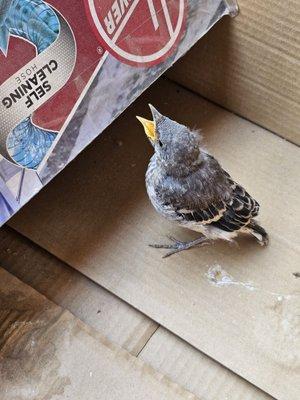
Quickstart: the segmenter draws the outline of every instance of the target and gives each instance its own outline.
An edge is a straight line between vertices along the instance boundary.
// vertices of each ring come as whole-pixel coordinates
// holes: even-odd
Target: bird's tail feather
[[[264,246],[268,245],[269,239],[268,235],[264,228],[259,225],[255,220],[252,220],[247,226],[247,228],[253,236],[255,236],[259,243],[260,244],[263,246]]]

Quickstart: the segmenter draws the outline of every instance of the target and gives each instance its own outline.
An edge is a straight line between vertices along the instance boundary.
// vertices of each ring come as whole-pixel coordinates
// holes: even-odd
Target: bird
[[[169,236],[170,244],[154,244],[149,246],[170,250],[162,257],[166,257],[182,251],[190,249],[196,246],[200,247],[219,239],[235,243],[234,239],[241,233],[245,233],[254,237],[260,245],[266,246],[269,240],[267,232],[255,219],[259,212],[259,203],[221,167],[220,163],[207,151],[203,144],[203,139],[200,131],[191,129],[161,114],[153,105],[149,104],[153,119],[153,121],[137,116],[142,125],[147,136],[154,149],[154,153],[151,158],[145,175],[146,188],[150,201],[157,212],[167,219],[176,223],[182,227],[198,232],[200,236],[194,240],[185,242]]]

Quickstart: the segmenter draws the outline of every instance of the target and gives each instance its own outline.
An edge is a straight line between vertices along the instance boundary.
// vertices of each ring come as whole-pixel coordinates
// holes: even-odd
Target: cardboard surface
[[[0,230],[0,265],[19,279],[39,292],[50,300],[72,312],[78,318],[101,333],[108,339],[124,348],[140,358],[156,370],[171,378],[175,382],[202,399],[211,400],[222,400],[226,397],[231,400],[239,400],[242,393],[249,400],[266,400],[271,398],[226,368],[214,361],[162,327],[158,328],[157,324],[110,293],[18,233],[7,227]]]
[[[299,215],[298,211],[299,179],[299,149],[294,145],[168,82],[161,81],[146,94],[98,140],[11,222],[12,226],[129,303],[188,342],[279,400],[293,400],[300,396],[299,377],[300,365],[299,318],[300,296],[299,282],[293,274],[299,267]],[[189,125],[203,128],[207,146],[223,165],[261,204],[260,219],[270,235],[271,241],[269,248],[261,248],[253,239],[240,239],[238,248],[222,243],[176,255],[166,260],[161,260],[161,252],[147,247],[148,243],[165,242],[167,233],[185,239],[195,236],[165,221],[154,212],[146,196],[144,184],[144,172],[152,151],[134,115],[150,115],[146,105],[150,101],[163,112]],[[219,283],[218,267],[227,278],[228,284]]]
[[[200,398],[208,400],[239,400],[242,395],[249,400],[267,400],[271,398],[240,377],[205,355],[162,327],[158,328],[157,324],[107,291],[21,235],[12,229],[5,227],[0,230],[0,265],[19,279],[39,292],[50,300],[67,309],[75,316],[101,333],[108,339],[124,348],[140,358],[159,372],[171,378],[175,382]]]
[[[29,285],[55,303],[71,312],[78,318],[98,331],[109,340],[121,346],[134,355],[138,354],[158,327],[156,323],[132,307],[90,280],[52,255],[11,229],[5,227],[0,230],[0,265],[25,283]]]
[[[4,270],[0,268],[0,280],[1,284],[0,299],[0,330],[1,334],[0,365],[1,400],[13,400],[26,399],[30,400],[55,399],[116,400],[127,399],[140,400],[172,400],[195,399],[197,398],[170,381],[147,365],[111,343],[97,332],[83,324],[70,313],[55,305],[51,302],[28,286],[22,283]]]
[[[160,327],[151,338],[140,354],[139,357],[157,370],[170,378],[197,396],[201,399],[210,400],[239,400],[243,399],[252,400],[272,400],[273,398],[247,382],[220,364],[205,355],[162,327]]]
[[[300,122],[300,76],[299,72],[300,64],[299,38],[300,22],[300,2],[293,0],[283,2],[278,0],[253,1],[239,0],[240,13],[237,18],[223,20],[210,32],[181,60],[168,72],[168,76],[192,90],[238,114],[265,127],[294,142],[300,144],[299,126]]]
[[[199,397],[208,400],[222,400],[226,397],[231,400],[238,400],[242,394],[249,400],[266,400],[271,398],[226,368],[214,361],[162,327],[158,328],[157,324],[107,291],[15,231],[7,227],[0,229],[0,265],[19,279],[39,292],[50,300],[72,312],[75,316],[101,333],[108,339],[136,355],[154,368]]]

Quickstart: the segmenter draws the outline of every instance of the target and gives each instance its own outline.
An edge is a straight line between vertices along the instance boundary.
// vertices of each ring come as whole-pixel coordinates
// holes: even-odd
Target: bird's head
[[[200,146],[201,138],[200,134],[196,131],[191,130],[187,127],[174,121],[158,112],[150,103],[149,105],[153,119],[152,121],[141,117],[136,117],[142,124],[146,134],[154,148],[158,159],[167,171],[169,173],[175,172],[183,175],[190,172],[193,168],[201,163],[201,151]]]

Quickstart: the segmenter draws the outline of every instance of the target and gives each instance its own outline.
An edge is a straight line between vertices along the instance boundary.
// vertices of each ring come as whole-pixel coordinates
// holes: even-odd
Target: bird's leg
[[[178,240],[173,237],[169,236],[167,237],[174,243],[168,244],[151,244],[148,246],[155,248],[159,248],[168,249],[172,250],[166,254],[162,257],[164,258],[168,257],[174,254],[191,248],[196,246],[208,244],[210,242],[206,237],[202,235],[202,236],[196,239],[191,241],[185,242]]]

